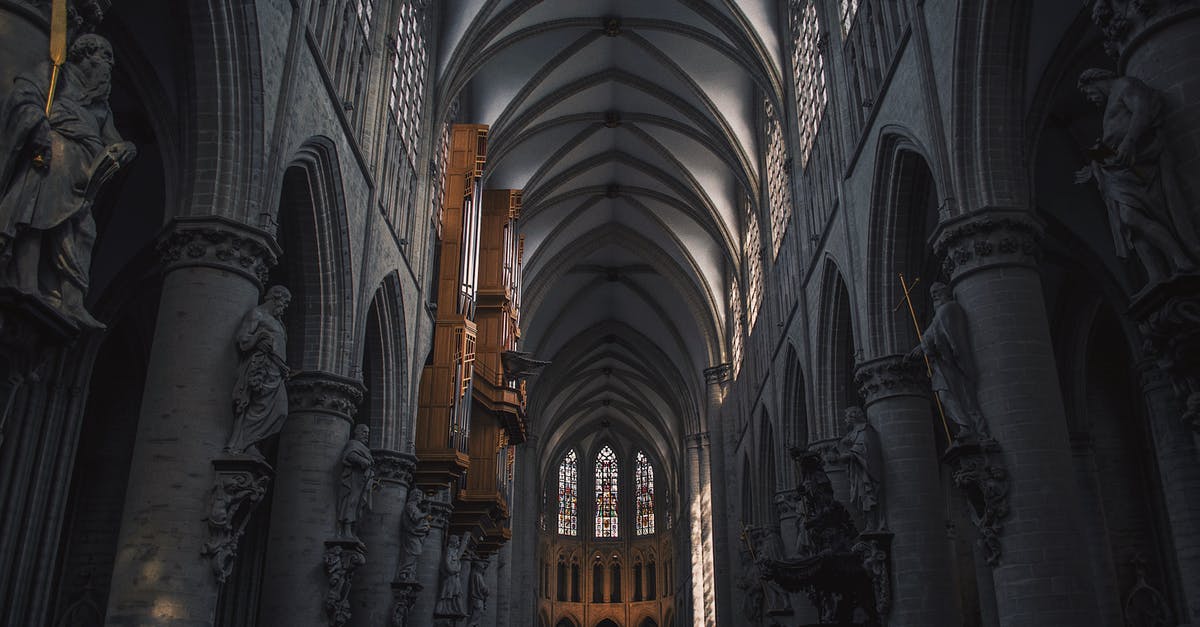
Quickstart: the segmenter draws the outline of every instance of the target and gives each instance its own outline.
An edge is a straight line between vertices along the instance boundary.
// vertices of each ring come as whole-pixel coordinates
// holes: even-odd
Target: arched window
[[[595,538],[618,538],[618,471],[617,458],[611,447],[606,445],[597,455],[595,466],[595,493],[596,501],[595,524]]]
[[[573,536],[577,535],[577,460],[575,451],[571,450],[564,457],[559,467],[558,516],[558,534]]]
[[[603,603],[604,575],[603,566],[598,556],[593,565],[592,583],[593,589],[592,602],[597,603]]]
[[[815,0],[802,0],[791,3],[790,20],[792,38],[793,66],[800,134],[799,152],[801,159],[801,167],[807,165],[828,97],[825,80],[823,52],[820,43],[821,36]]]
[[[770,211],[773,259],[777,258],[792,214],[793,207],[789,173],[789,163],[783,128],[774,106],[767,99],[764,103],[764,114],[768,147],[766,156],[768,199]]]
[[[655,533],[654,498],[654,478],[653,467],[644,452],[640,451],[635,456],[636,502],[636,535],[641,536]]]
[[[610,566],[611,579],[610,602],[617,603],[622,602],[621,587],[621,568],[619,563],[615,562]]]

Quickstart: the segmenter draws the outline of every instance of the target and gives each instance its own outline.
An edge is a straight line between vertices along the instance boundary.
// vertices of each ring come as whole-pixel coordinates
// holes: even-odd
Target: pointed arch
[[[576,449],[572,448],[568,450],[560,462],[558,470],[558,531],[559,535],[574,536],[578,535],[578,462]]]
[[[594,492],[595,496],[594,525],[594,538],[618,538],[620,534],[619,499],[620,495],[619,484],[620,477],[618,456],[611,445],[606,444],[596,453],[594,468]]]
[[[370,426],[373,446],[394,450],[406,450],[412,441],[411,421],[404,419],[410,413],[405,411],[408,401],[407,337],[400,283],[397,272],[393,271],[383,279],[372,300],[367,315],[362,346],[362,375],[367,391],[359,411],[360,419]]]
[[[634,475],[635,479],[635,535],[640,536],[654,534],[656,529],[655,524],[655,483],[653,466],[649,458],[643,450],[638,450],[635,455]]]
[[[853,382],[853,372],[856,359],[856,344],[850,297],[843,276],[832,259],[826,259],[818,308],[817,338],[818,362],[817,407],[823,422],[817,425],[816,436],[820,438],[834,437],[838,432],[837,425],[840,416],[847,406],[858,405],[858,394]]]

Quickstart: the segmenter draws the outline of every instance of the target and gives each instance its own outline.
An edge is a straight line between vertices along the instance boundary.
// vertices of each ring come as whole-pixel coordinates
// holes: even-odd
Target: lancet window
[[[577,535],[577,459],[575,451],[571,450],[564,457],[559,467],[559,483],[558,534],[573,536]]]
[[[751,203],[746,202],[745,217],[746,232],[744,242],[744,251],[747,279],[747,331],[753,330],[763,297],[763,278],[762,249],[760,227],[758,217]]]
[[[743,359],[744,345],[743,310],[742,297],[737,276],[731,276],[729,291],[729,315],[731,320],[729,325],[730,339],[730,359],[732,367],[732,375],[735,380],[740,372]]]
[[[399,136],[410,163],[416,164],[424,89],[424,80],[428,65],[425,11],[415,0],[405,0],[401,4],[395,39],[395,46],[389,97],[389,109],[399,130]]]
[[[619,475],[617,458],[611,447],[606,445],[597,455],[595,466],[595,498],[596,502],[595,521],[595,538],[617,538],[619,534],[618,503],[618,479]]]
[[[636,501],[636,535],[641,536],[655,533],[654,496],[654,478],[653,467],[644,452],[639,451],[635,457]]]
[[[800,138],[799,149],[802,166],[806,166],[814,144],[816,135],[828,99],[824,69],[823,52],[815,0],[792,0],[790,16],[793,50],[792,60]]]
[[[774,106],[767,100],[764,104],[764,115],[768,144],[766,163],[768,199],[770,209],[773,258],[778,256],[792,213],[792,197],[788,172],[787,148],[782,125]]]
[[[843,37],[849,32],[853,24],[860,2],[859,0],[840,0],[840,18]]]

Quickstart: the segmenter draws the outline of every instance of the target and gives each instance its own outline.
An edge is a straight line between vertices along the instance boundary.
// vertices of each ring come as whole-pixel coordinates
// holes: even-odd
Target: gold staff
[[[899,310],[901,306],[907,305],[919,342],[923,341],[922,332],[911,299],[911,291],[920,281],[919,276],[911,285],[907,284],[903,273],[898,273],[904,296],[902,301],[895,307],[893,311]],[[939,395],[936,390],[933,392],[934,398],[947,440],[948,445],[953,443]],[[927,375],[932,379],[933,374],[931,364],[928,357],[922,349],[924,361],[927,368]]]
[[[49,118],[62,65],[65,63],[67,55],[67,13],[66,0],[52,0],[49,46],[49,56],[52,63],[52,71],[49,84],[45,109],[45,115]],[[36,154],[33,159],[35,166],[42,167],[46,164],[45,156],[41,154]]]

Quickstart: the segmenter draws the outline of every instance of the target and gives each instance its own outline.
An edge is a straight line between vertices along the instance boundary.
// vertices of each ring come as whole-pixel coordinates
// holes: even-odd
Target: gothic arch
[[[288,357],[297,369],[329,372],[345,376],[351,372],[351,337],[354,309],[352,272],[355,266],[350,257],[347,211],[341,186],[341,176],[336,151],[331,141],[323,137],[315,137],[304,144],[284,173],[277,212],[278,234],[283,253],[271,276],[272,282],[284,283],[293,293],[292,305],[287,315],[289,338]]]
[[[909,351],[916,343],[916,333],[906,305],[895,311],[904,296],[899,275],[904,274],[906,284],[911,288],[914,281],[920,280],[911,294],[919,316],[928,313],[928,286],[939,279],[939,269],[929,252],[928,240],[937,224],[940,192],[922,148],[901,130],[893,128],[880,140],[872,192],[870,225],[868,231],[866,289],[868,335],[865,342],[871,358]]]
[[[794,345],[789,342],[785,358],[786,362],[784,373],[783,395],[780,407],[784,436],[784,450],[789,450],[793,447],[807,448],[809,441],[809,434],[815,429],[810,423],[804,367]],[[790,484],[794,479],[791,464],[785,463],[781,479]]]
[[[858,396],[853,381],[853,372],[856,359],[856,345],[850,296],[842,276],[833,260],[826,258],[818,304],[817,337],[818,365],[817,369],[816,404],[819,422],[814,436],[821,438],[833,437],[839,433],[840,418],[845,408],[858,404]]]
[[[401,286],[397,272],[393,271],[385,277],[375,292],[366,317],[363,342],[358,343],[362,348],[362,375],[366,391],[359,414],[360,420],[370,425],[373,446],[399,451],[408,449],[412,442],[412,422],[408,418],[408,361],[409,357]]]

